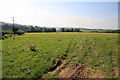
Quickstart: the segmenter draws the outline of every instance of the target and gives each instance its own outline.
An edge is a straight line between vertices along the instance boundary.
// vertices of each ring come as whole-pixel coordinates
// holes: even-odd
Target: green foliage
[[[58,73],[54,72],[55,73],[47,74],[43,75],[44,78],[53,78],[57,77]]]
[[[9,31],[14,30],[12,31],[16,33],[19,27],[19,30],[21,30],[25,32],[56,32],[57,31],[56,28],[50,28],[37,26],[27,25],[15,24],[15,27],[13,27],[13,24],[1,22],[2,26],[1,29],[2,27],[2,31]],[[64,32],[88,32],[101,33],[120,33],[120,30],[109,30],[99,29],[101,30],[93,29],[85,29],[81,30],[81,28],[61,28],[61,30],[59,31]]]
[[[7,34],[13,34],[13,32],[11,31],[2,31],[2,35]]]
[[[80,32],[80,29],[75,28],[74,32]]]
[[[12,36],[14,33],[15,32],[11,31],[2,31],[2,39],[8,38],[12,37]],[[24,31],[20,30],[19,30],[16,32],[15,33],[16,34],[20,35],[24,34]]]
[[[12,27],[12,30],[14,34],[18,34],[17,33],[19,29],[18,27]]]
[[[61,28],[61,32],[65,32],[65,28]]]
[[[61,32],[81,32],[79,28],[61,28]]]
[[[7,34],[4,36],[4,38],[8,38],[12,36],[11,34]]]
[[[3,39],[7,38],[12,37],[13,32],[11,31],[2,31],[2,39]]]
[[[91,69],[99,70],[105,74],[109,79],[110,77],[114,78],[116,74],[116,72],[112,69],[118,67],[117,63],[118,61],[118,34],[106,33],[61,33],[28,33],[22,36],[15,36],[15,39],[9,38],[2,40],[3,47],[2,52],[3,52],[2,57],[3,58],[2,63],[3,73],[2,71],[3,77],[4,78],[36,78],[41,77],[46,73],[47,73],[52,64],[53,60],[64,59],[66,59],[70,61],[74,61],[78,62],[83,63],[89,67],[93,68]],[[40,50],[35,52],[30,50],[29,49],[29,44],[31,44],[31,43],[36,45],[35,49]],[[51,77],[55,75],[53,74],[51,75],[47,75]]]
[[[21,35],[25,33],[24,31],[20,30],[18,30],[17,33],[19,35]]]

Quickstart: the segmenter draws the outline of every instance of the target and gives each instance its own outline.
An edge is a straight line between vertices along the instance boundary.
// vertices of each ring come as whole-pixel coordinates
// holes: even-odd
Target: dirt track
[[[90,73],[89,72],[89,71],[84,68],[86,68],[84,64],[76,63],[69,62],[64,60],[62,60],[57,62],[56,62],[54,66],[50,69],[50,72],[47,72],[50,74],[56,72],[58,73],[58,77],[56,78],[89,78]],[[59,63],[59,67],[58,65]]]

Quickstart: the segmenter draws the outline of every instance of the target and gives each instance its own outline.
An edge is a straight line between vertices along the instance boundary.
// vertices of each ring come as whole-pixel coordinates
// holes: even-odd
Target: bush
[[[7,38],[12,36],[13,32],[11,31],[2,31],[2,39]]]
[[[2,31],[2,35],[7,34],[13,34],[13,32],[11,31]]]
[[[7,38],[12,37],[12,34],[4,34],[6,35],[2,36],[2,40],[3,39]]]
[[[18,30],[17,33],[19,35],[21,35],[25,33],[24,31],[20,30]]]
[[[7,34],[3,37],[6,38],[12,37],[12,34]]]

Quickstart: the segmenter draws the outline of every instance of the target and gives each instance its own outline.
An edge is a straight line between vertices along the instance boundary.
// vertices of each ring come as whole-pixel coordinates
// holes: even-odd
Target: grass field
[[[0,39],[0,78],[2,78],[2,41]]]
[[[67,60],[81,63],[85,64],[88,68],[90,68],[94,70],[93,72],[99,72],[105,75],[106,78],[114,78],[119,76],[117,76],[118,68],[118,34],[110,33],[26,33],[25,35],[21,36],[15,36],[15,39],[9,38],[3,40],[2,43],[2,47],[3,47],[2,51],[3,65],[2,63],[3,71],[3,78],[35,78],[42,77],[48,70],[52,64],[53,59],[54,60],[63,59]],[[32,44],[36,45],[36,52],[29,50],[29,45]]]

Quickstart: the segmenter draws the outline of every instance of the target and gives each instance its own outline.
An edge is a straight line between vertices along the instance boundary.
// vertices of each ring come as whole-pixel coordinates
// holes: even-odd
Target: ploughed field
[[[3,78],[38,78],[38,79],[42,77],[45,78],[52,78],[56,77],[61,78],[60,76],[63,76],[62,78],[67,77],[69,78],[74,75],[74,76],[78,75],[77,69],[80,69],[80,65],[84,65],[85,66],[84,71],[87,71],[89,74],[81,72],[82,68],[79,73],[82,73],[79,75],[87,74],[89,78],[117,78],[118,76],[118,48],[119,44],[118,39],[118,34],[112,33],[74,33],[70,32],[72,33],[27,33],[24,35],[20,36],[16,36],[13,38],[7,38],[3,40],[2,41],[2,74]],[[61,65],[53,66],[55,65],[60,61],[61,61]],[[71,71],[70,75],[66,72],[64,71],[68,71],[69,70]],[[69,67],[73,68],[70,66],[73,66],[75,70],[71,70]],[[60,68],[60,66],[64,66],[66,68]],[[31,48],[31,44],[34,49],[33,51]],[[52,70],[51,71],[52,67],[57,67]],[[58,69],[64,69],[59,72],[60,70]],[[79,66],[75,67],[75,64]],[[63,75],[67,75],[65,76],[64,77]],[[59,74],[64,74],[62,75],[61,75]],[[56,71],[59,70],[58,72]]]

